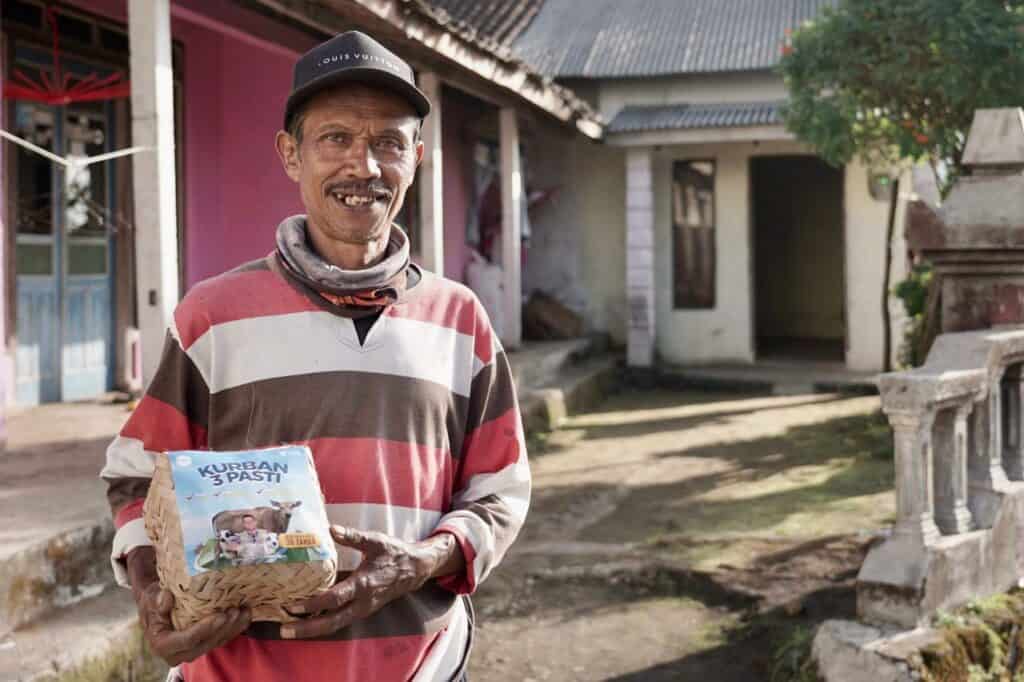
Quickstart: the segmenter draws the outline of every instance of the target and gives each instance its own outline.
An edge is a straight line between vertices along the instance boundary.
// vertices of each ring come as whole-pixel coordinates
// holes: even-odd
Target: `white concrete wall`
[[[857,161],[846,166],[845,181],[846,260],[846,295],[848,334],[847,339],[847,365],[851,370],[872,372],[881,370],[883,365],[884,333],[881,299],[884,274],[885,239],[889,202],[873,200],[869,194],[867,169]],[[901,198],[897,208],[893,245],[893,261],[890,286],[894,286],[906,276],[906,248],[903,233],[906,199],[912,190],[909,174],[901,182]],[[905,317],[900,300],[890,296],[888,300],[893,323],[891,349],[894,366],[901,342]]]
[[[535,289],[543,290],[585,317],[588,330],[609,333],[616,344],[624,344],[626,340],[625,269],[625,150],[586,141],[579,136],[566,137],[564,133],[544,128],[532,130],[526,145],[527,170],[531,183],[542,189],[558,186],[557,196],[530,213],[532,234],[524,268],[524,285],[528,293]]]

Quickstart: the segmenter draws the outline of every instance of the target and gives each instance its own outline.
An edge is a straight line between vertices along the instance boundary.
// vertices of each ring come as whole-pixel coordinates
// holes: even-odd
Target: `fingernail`
[[[283,626],[280,631],[280,634],[283,639],[295,639],[295,628],[287,626]]]
[[[306,612],[305,608],[300,604],[292,605],[284,607],[289,613],[296,614],[305,614]]]

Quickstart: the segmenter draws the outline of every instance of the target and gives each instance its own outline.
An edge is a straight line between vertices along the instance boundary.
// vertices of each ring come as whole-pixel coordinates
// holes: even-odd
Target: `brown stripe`
[[[454,594],[432,582],[412,594],[405,595],[389,603],[365,620],[358,621],[337,633],[310,641],[332,641],[432,634],[446,627],[450,620],[453,607],[458,605],[458,597]],[[258,622],[252,624],[245,634],[256,639],[280,639],[280,624],[272,622]]]
[[[495,540],[495,556],[502,556],[512,544],[516,537],[522,524],[522,519],[513,516],[507,505],[496,495],[489,495],[468,503],[454,504],[454,510],[471,512],[481,518],[493,533]]]
[[[470,394],[467,415],[467,428],[471,431],[479,426],[503,415],[515,406],[515,388],[506,354],[502,351],[495,355],[494,361],[481,369],[471,383]]]
[[[124,506],[147,495],[151,478],[128,478],[105,478],[107,485],[107,497],[112,513],[115,517]]]
[[[168,332],[158,370],[147,390],[148,395],[169,405],[186,415],[187,419],[194,424],[207,428],[209,419],[209,390],[200,372],[176,340]]]
[[[209,448],[216,450],[252,448],[320,438],[376,438],[423,445],[460,454],[464,436],[466,399],[433,382],[384,374],[340,371],[300,375],[263,380],[218,392],[210,397]]]

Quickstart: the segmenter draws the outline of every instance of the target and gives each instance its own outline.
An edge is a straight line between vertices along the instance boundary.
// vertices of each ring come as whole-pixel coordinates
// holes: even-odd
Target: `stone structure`
[[[914,628],[938,611],[1013,587],[1024,574],[1024,439],[1022,433],[1024,362],[1024,111],[1018,109],[978,110],[969,136],[964,161],[973,173],[959,182],[939,210],[917,201],[908,208],[908,243],[934,264],[941,288],[943,333],[936,341],[923,368],[881,376],[879,383],[883,406],[895,433],[897,519],[891,537],[870,551],[858,577],[858,611],[862,620]]]

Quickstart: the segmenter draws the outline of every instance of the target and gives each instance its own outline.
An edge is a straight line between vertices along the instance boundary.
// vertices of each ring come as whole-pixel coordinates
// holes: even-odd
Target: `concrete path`
[[[848,613],[853,607],[852,582],[866,545],[893,515],[892,464],[887,427],[876,415],[878,398],[813,395],[785,397],[655,391],[622,393],[607,400],[599,409],[571,418],[534,453],[535,496],[527,527],[508,558],[475,599],[481,625],[470,677],[498,682],[533,680],[769,680],[778,640],[831,614]]]

